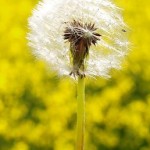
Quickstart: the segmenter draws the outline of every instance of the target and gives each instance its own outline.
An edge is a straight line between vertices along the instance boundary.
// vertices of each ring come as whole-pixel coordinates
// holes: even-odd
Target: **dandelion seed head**
[[[50,67],[60,75],[69,75],[73,68],[73,60],[69,58],[74,56],[70,54],[70,47],[74,42],[75,50],[80,49],[79,46],[84,45],[85,48],[88,44],[88,56],[89,57],[85,56],[83,61],[80,66],[78,63],[78,70],[85,72],[86,76],[96,76],[109,77],[109,71],[112,69],[120,69],[122,60],[127,53],[129,48],[129,44],[127,37],[128,29],[122,17],[122,10],[116,6],[109,0],[58,0],[42,0],[36,7],[33,11],[32,15],[29,19],[29,30],[28,36],[29,44],[32,48],[34,55],[47,62]],[[84,71],[82,63],[84,65]],[[77,72],[74,74],[77,75]]]

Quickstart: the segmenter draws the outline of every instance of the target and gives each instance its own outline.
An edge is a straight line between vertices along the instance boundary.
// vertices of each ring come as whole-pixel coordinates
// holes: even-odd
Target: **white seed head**
[[[121,63],[122,58],[126,55],[128,51],[129,43],[127,40],[127,28],[122,18],[121,9],[117,7],[109,0],[48,0],[44,0],[38,4],[32,15],[29,19],[29,28],[30,30],[28,34],[29,45],[31,46],[35,55],[40,58],[46,61],[54,71],[55,71],[60,75],[69,75],[73,68],[70,58],[70,42],[64,41],[64,33],[67,27],[76,36],[80,38],[88,39],[97,35],[101,36],[99,39],[95,37],[97,40],[92,45],[92,39],[89,45],[89,51],[88,58],[85,58],[84,62],[85,67],[84,72],[86,76],[96,76],[109,77],[109,71],[112,69],[120,69]],[[74,21],[81,22],[83,27],[78,26],[76,30],[74,29],[77,27],[70,24]],[[92,25],[93,24],[96,31],[89,30],[88,25]],[[73,32],[79,30],[76,34]],[[77,68],[80,69],[80,67]]]

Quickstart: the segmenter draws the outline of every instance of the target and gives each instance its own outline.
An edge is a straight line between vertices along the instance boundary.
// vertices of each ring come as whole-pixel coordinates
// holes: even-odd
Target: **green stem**
[[[84,140],[85,124],[85,80],[83,76],[83,78],[79,77],[78,78],[77,93],[77,137],[76,150],[84,150]]]

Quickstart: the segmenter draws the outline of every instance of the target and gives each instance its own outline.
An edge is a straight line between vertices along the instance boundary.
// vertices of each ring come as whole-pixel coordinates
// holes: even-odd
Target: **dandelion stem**
[[[78,79],[77,92],[77,137],[76,150],[84,150],[84,140],[85,124],[85,81],[84,76],[82,79],[79,75]]]

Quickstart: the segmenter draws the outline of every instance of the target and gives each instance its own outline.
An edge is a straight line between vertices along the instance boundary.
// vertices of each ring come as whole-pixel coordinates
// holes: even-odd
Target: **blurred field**
[[[0,150],[74,150],[74,145],[76,130],[76,88],[75,83],[68,79],[60,79],[48,71],[44,64],[40,61],[35,59],[32,55],[27,45],[26,35],[27,31],[27,19],[38,0],[0,0],[0,86]],[[133,47],[122,71],[113,71],[111,79],[107,80],[101,79],[95,80],[87,79],[86,86],[86,146],[85,150],[150,150],[150,8],[150,0],[115,0],[117,4],[125,10],[124,13],[125,20],[131,28],[131,34],[130,39],[133,44]]]

